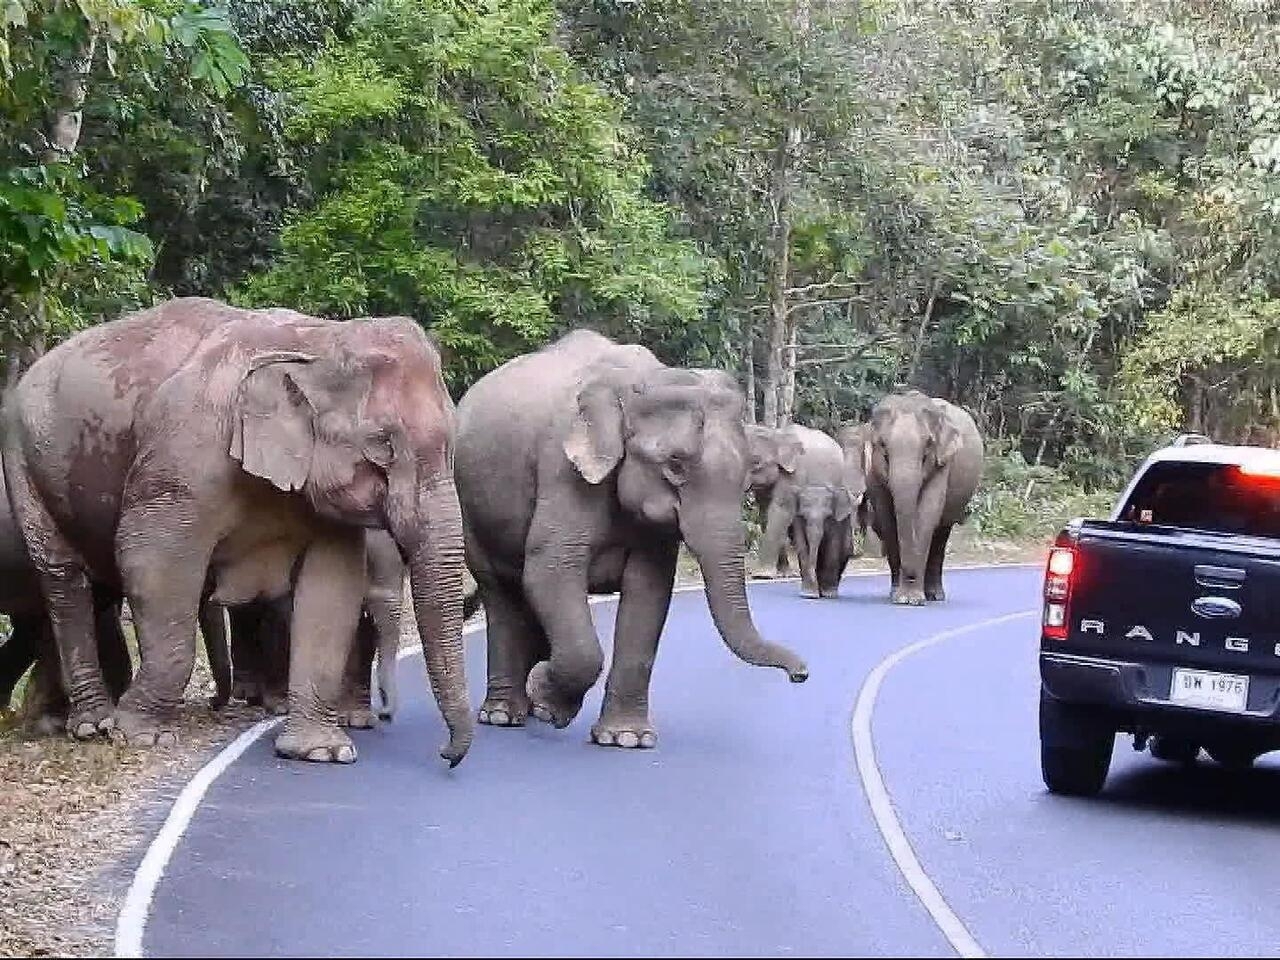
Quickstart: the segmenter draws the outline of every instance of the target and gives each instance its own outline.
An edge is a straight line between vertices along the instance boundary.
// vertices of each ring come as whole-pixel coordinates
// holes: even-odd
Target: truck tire
[[[1199,753],[1199,746],[1189,740],[1159,735],[1151,737],[1149,748],[1151,756],[1159,760],[1171,763],[1190,764],[1194,763]]]
[[[1055,700],[1042,690],[1040,704],[1041,767],[1044,783],[1051,793],[1070,796],[1093,796],[1101,791],[1108,774],[1115,740],[1115,729],[1108,724],[1100,721],[1087,710]]]

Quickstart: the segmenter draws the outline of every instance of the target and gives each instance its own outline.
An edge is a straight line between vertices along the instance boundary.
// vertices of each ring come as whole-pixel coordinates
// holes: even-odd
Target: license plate
[[[1174,668],[1170,700],[1174,702],[1201,708],[1229,712],[1240,713],[1246,711],[1249,677],[1204,671]]]

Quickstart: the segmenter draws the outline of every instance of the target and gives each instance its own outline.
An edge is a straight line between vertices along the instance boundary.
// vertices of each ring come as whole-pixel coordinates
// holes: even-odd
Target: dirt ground
[[[108,879],[114,866],[137,855],[158,817],[162,817],[174,794],[218,749],[265,715],[260,709],[235,706],[214,713],[208,707],[209,676],[202,662],[189,684],[178,748],[150,751],[127,750],[108,743],[76,744],[62,738],[26,739],[11,716],[0,717],[0,956],[102,956],[111,954],[115,919],[125,890],[118,878]],[[948,559],[951,564],[1042,561],[1044,544],[985,543],[959,534]],[[851,570],[884,570],[884,560],[874,554],[851,563]],[[685,556],[680,565],[680,582],[698,583],[697,565]],[[407,617],[403,643],[418,642],[411,617]]]

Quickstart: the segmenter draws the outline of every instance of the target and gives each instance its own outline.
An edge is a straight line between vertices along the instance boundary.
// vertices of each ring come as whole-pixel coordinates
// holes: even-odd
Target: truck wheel
[[[1254,763],[1260,754],[1249,747],[1231,746],[1225,746],[1206,749],[1210,756],[1217,764],[1231,769],[1242,770],[1250,768]]]
[[[1158,735],[1151,738],[1149,748],[1151,755],[1156,759],[1171,763],[1192,764],[1197,759],[1199,752],[1199,746],[1191,741]]]
[[[1094,796],[1102,789],[1108,773],[1115,740],[1115,731],[1109,724],[1101,722],[1087,710],[1055,700],[1042,690],[1040,704],[1040,731],[1042,778],[1051,793],[1073,796]]]

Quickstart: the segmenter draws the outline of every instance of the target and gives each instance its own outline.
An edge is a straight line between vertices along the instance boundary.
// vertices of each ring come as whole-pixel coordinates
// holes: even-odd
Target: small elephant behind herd
[[[327,321],[283,309],[243,310],[206,298],[176,299],[81,332],[38,359],[4,400],[0,512],[0,608],[14,627],[0,654],[0,706],[8,704],[16,679],[35,663],[27,697],[28,722],[85,739],[105,734],[135,746],[172,742],[174,721],[195,662],[198,625],[216,686],[215,706],[237,696],[287,715],[274,744],[282,757],[350,763],[357,751],[345,728],[374,725],[371,677],[377,659],[378,714],[391,717],[405,576],[431,687],[450,734],[440,755],[456,766],[471,745],[475,723],[521,726],[530,714],[561,728],[571,723],[605,667],[587,596],[619,592],[617,624],[602,708],[591,735],[598,744],[645,748],[657,741],[648,706],[651,670],[669,606],[681,543],[697,558],[715,628],[736,657],[804,681],[808,670],[798,655],[761,637],[746,599],[744,492],[753,491],[766,519],[759,575],[773,575],[788,537],[798,559],[804,596],[833,597],[861,530],[875,529],[891,568],[895,603],[941,600],[943,552],[980,476],[983,445],[972,419],[958,408],[915,392],[886,397],[864,425],[844,428],[837,440],[799,425],[777,430],[745,425],[745,399],[733,377],[719,370],[669,368],[646,349],[578,330],[481,378],[455,406],[444,385],[439,353],[414,321],[401,317]],[[486,610],[488,694],[477,712],[469,705],[462,636],[464,614],[478,602]],[[140,655],[136,676],[119,621],[127,601]],[[464,567],[475,577],[476,592],[465,595]]]

